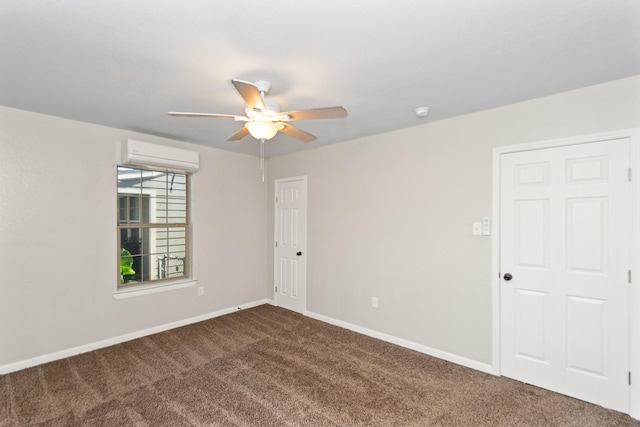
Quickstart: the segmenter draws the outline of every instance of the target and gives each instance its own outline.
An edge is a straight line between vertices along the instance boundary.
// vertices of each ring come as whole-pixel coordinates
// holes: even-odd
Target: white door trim
[[[500,258],[500,168],[501,156],[505,154],[539,149],[581,144],[625,138],[629,138],[630,144],[630,164],[634,174],[632,182],[632,218],[631,269],[636,277],[630,287],[629,301],[630,331],[629,343],[630,351],[630,370],[634,379],[630,385],[629,396],[630,400],[629,413],[633,418],[640,419],[640,311],[632,308],[640,306],[640,225],[640,128],[623,130],[545,141],[498,147],[493,150],[492,179],[492,221],[495,225],[492,237],[492,277],[491,281],[492,293],[492,374],[501,375],[500,346],[501,342],[500,331],[500,282],[499,278]]]
[[[274,304],[278,307],[278,295],[275,289],[275,283],[277,283],[277,276],[278,270],[277,259],[278,253],[275,247],[276,234],[278,230],[278,222],[279,218],[278,213],[278,207],[276,201],[278,185],[282,183],[297,181],[303,181],[305,192],[305,211],[307,218],[305,221],[305,228],[304,232],[305,236],[302,250],[307,261],[307,239],[308,217],[308,180],[307,175],[303,175],[299,176],[277,179],[274,180],[274,197],[272,201],[274,212],[274,241],[271,243],[274,245],[273,268],[273,279],[271,288]],[[305,277],[304,281],[305,289],[305,295],[304,308],[301,314],[306,315],[307,311],[306,296],[307,298],[307,269],[305,269]]]

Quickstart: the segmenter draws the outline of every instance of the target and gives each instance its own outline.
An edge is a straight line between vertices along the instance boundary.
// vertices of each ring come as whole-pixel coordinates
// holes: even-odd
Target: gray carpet
[[[6,375],[0,377],[0,426],[46,425],[56,426],[345,426],[640,426],[638,422],[623,414],[508,379],[492,376],[345,330],[282,309],[265,305]]]

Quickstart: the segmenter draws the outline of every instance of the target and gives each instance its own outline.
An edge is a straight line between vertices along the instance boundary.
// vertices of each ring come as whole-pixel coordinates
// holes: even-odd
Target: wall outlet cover
[[[482,235],[482,223],[478,222],[474,222],[473,224],[472,222],[472,235],[476,235],[477,236]]]

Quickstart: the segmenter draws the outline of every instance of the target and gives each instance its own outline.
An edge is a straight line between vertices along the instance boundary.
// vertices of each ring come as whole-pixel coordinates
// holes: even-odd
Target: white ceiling
[[[243,101],[229,81],[234,78],[252,81],[263,79],[272,82],[271,97],[286,110],[343,105],[349,112],[349,118],[299,122],[295,125],[319,137],[308,145],[281,134],[266,144],[268,157],[371,135],[625,77],[640,74],[640,1],[636,0],[277,0],[262,1],[254,0],[0,0],[0,105],[167,137],[224,149],[258,155],[258,142],[249,137],[233,143],[224,140],[242,125],[231,120],[166,116],[167,111],[186,111],[243,114]],[[414,108],[429,105],[430,113],[427,119],[416,119]]]

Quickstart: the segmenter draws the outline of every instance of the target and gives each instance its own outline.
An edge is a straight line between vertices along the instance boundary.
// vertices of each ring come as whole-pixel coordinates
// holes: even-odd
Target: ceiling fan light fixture
[[[246,127],[252,137],[256,139],[261,139],[270,140],[276,135],[278,131],[282,129],[282,125],[269,121],[250,121],[245,123],[245,127]]]

